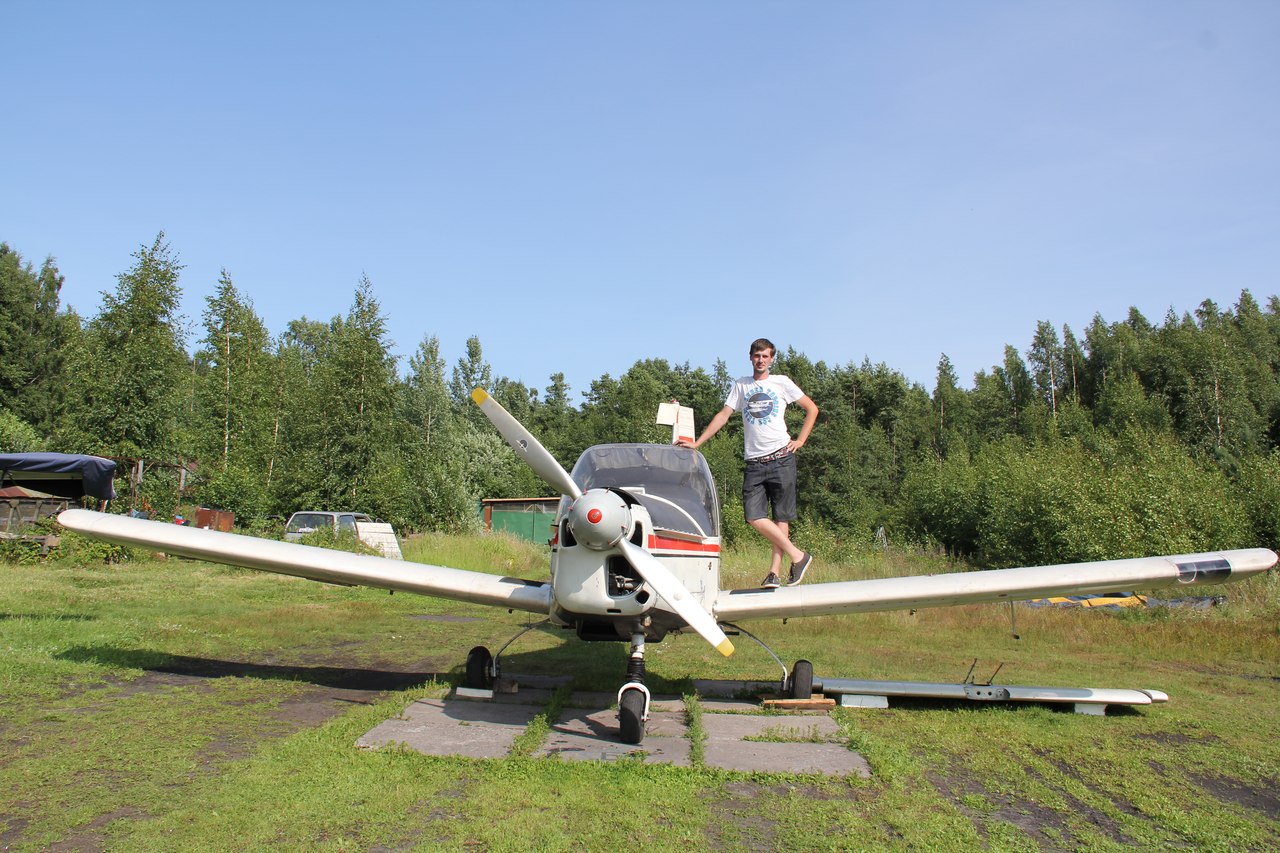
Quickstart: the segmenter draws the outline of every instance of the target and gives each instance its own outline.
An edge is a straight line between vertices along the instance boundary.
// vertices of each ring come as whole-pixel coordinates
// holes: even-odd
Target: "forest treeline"
[[[495,373],[474,336],[455,365],[445,364],[436,335],[426,334],[405,366],[397,364],[371,281],[358,281],[347,314],[320,321],[301,316],[273,335],[225,270],[191,332],[180,313],[182,265],[162,234],[139,248],[94,317],[81,317],[60,305],[61,276],[52,258],[37,268],[0,243],[0,450],[88,453],[145,464],[134,501],[162,516],[193,503],[232,511],[248,529],[301,508],[351,509],[386,518],[402,530],[474,530],[479,498],[542,495],[548,490],[514,455],[469,399],[471,388],[486,387],[568,467],[592,443],[670,440],[669,428],[653,424],[658,404],[674,398],[694,408],[699,429],[721,408],[732,374],[723,361],[707,369],[655,358],[638,361],[620,377],[602,376],[576,392],[556,373],[541,390]],[[819,423],[799,458],[802,497],[797,537],[828,551],[871,548],[881,527],[891,540],[941,548],[989,567],[1280,544],[1280,297],[1261,305],[1245,290],[1231,309],[1205,301],[1193,311],[1152,323],[1134,308],[1118,322],[1096,316],[1082,334],[1041,321],[1024,351],[1006,344],[1002,360],[963,387],[945,354],[940,357],[932,393],[883,363],[829,365],[791,349],[781,353],[773,372],[789,375],[822,407]],[[703,448],[720,488],[726,538],[742,537],[740,424],[733,423]]]

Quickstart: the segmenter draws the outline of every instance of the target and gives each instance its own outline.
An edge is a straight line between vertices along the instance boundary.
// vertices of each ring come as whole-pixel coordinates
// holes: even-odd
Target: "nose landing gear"
[[[651,696],[649,691],[643,683],[645,672],[644,654],[645,650],[645,636],[642,631],[632,634],[631,649],[627,670],[627,682],[619,691],[618,697],[619,711],[619,731],[620,739],[623,743],[635,745],[643,741],[645,721],[648,719]]]

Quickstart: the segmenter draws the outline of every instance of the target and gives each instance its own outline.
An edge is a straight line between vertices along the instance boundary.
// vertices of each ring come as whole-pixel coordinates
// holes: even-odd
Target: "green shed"
[[[536,498],[482,499],[481,509],[485,530],[502,531],[526,540],[547,545],[553,536],[559,497]]]

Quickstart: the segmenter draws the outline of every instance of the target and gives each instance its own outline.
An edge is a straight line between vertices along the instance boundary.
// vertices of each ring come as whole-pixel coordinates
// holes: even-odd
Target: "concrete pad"
[[[491,702],[497,704],[532,705],[545,705],[550,699],[554,691],[540,688],[522,688],[515,692],[507,693],[494,692]],[[463,698],[457,696],[457,691],[455,691],[455,698]]]
[[[691,743],[687,737],[682,712],[655,710],[652,705],[643,743],[638,745],[624,744],[618,741],[617,712],[613,710],[588,711],[580,709],[567,709],[552,727],[547,739],[537,755],[544,757],[553,756],[568,760],[597,760],[610,761],[633,756],[648,764],[665,763],[680,766],[691,766]]]
[[[758,715],[761,709],[761,702],[757,699],[709,698],[699,698],[699,704],[706,713],[736,713]]]
[[[870,779],[870,768],[864,757],[840,744],[786,743],[771,743],[730,740],[715,740],[709,738],[704,745],[704,760],[707,765],[722,769],[746,772],[768,772],[807,773],[837,776],[854,775]]]
[[[401,717],[383,722],[358,739],[357,746],[364,748],[376,748],[397,743],[427,755],[454,755],[477,758],[500,758],[508,754],[514,741],[541,710],[542,706],[490,703],[451,699],[422,699],[410,704]]]
[[[836,722],[826,714],[713,713],[717,709],[759,711],[755,703],[702,699],[702,723],[706,736],[703,751],[706,766],[745,772],[781,772],[870,777],[870,767],[862,756],[847,749]],[[496,695],[493,701],[470,701],[458,698],[417,700],[399,718],[383,722],[361,737],[356,744],[364,749],[400,744],[424,754],[488,758],[503,758],[534,717],[542,711],[552,692],[545,688],[536,688],[513,695]],[[552,728],[538,755],[573,760],[613,761],[629,757],[650,764],[665,763],[688,768],[692,763],[682,700],[678,697],[655,697],[642,745],[619,743],[614,694],[577,694]],[[764,737],[769,741],[746,740]]]
[[[870,779],[870,766],[861,755],[848,749],[834,720],[824,715],[756,715],[703,713],[702,723],[706,738],[702,749],[706,766],[745,772],[770,772],[811,773],[838,776],[854,775]],[[752,737],[780,738],[783,742],[745,740]],[[810,742],[819,737],[826,742]]]
[[[833,741],[840,740],[840,729],[835,720],[825,715],[774,715],[704,714],[702,718],[703,728],[709,738],[733,739],[760,738],[790,742]]]

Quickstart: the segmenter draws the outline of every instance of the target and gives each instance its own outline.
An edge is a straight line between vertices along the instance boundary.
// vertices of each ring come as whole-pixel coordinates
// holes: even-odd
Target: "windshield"
[[[670,445],[635,444],[611,444],[592,447],[585,451],[574,466],[571,476],[583,490],[610,487],[622,489],[634,496],[648,511],[655,527],[667,531],[691,534],[704,538],[719,537],[718,499],[706,460],[696,451]]]
[[[331,528],[333,524],[333,515],[324,513],[295,513],[288,521],[287,532],[310,532],[322,528]]]

